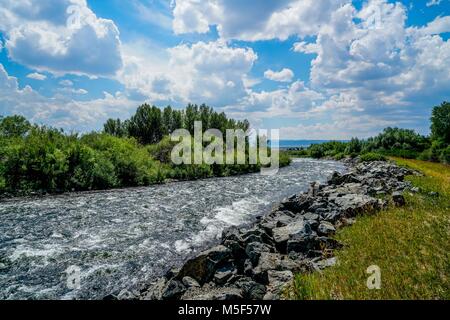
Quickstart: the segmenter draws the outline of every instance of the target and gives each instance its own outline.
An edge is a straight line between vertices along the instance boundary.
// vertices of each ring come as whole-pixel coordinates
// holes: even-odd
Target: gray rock
[[[319,271],[329,267],[335,266],[337,263],[337,258],[333,257],[334,258],[324,259],[326,260],[321,260],[315,263],[313,263],[314,269]]]
[[[398,206],[404,206],[406,203],[405,199],[402,193],[400,192],[394,192],[392,195],[392,199],[395,205]]]
[[[308,235],[312,233],[312,230],[310,226],[307,222],[303,220],[299,220],[288,225],[284,227],[278,228],[273,229],[273,237],[276,244],[277,248],[280,252],[286,252],[286,245],[288,240],[293,237],[298,236]]]
[[[160,278],[160,279],[152,284],[147,291],[143,296],[142,299],[145,300],[162,300],[163,291],[165,287],[167,282],[165,278]]]
[[[370,213],[376,210],[380,209],[380,202],[376,199],[372,197],[366,195],[356,194],[350,194],[340,197],[336,198],[335,201],[336,205],[338,205],[343,213],[348,217],[354,217],[359,214],[366,213]]]
[[[171,280],[169,281],[168,281],[164,288],[162,292],[162,299],[165,300],[174,300],[178,299],[183,295],[186,290],[185,286],[179,281],[175,280]]]
[[[282,255],[275,253],[267,253],[263,252],[260,257],[258,265],[253,269],[253,276],[256,281],[263,284],[268,284],[268,270],[275,270],[279,269],[281,265]]]
[[[243,299],[243,293],[241,289],[234,287],[218,287],[208,284],[201,288],[196,288],[188,290],[181,298],[183,300],[195,300],[193,301],[202,300],[239,300]]]
[[[226,266],[224,267],[223,267],[218,270],[217,271],[214,276],[214,282],[219,285],[223,285],[227,283],[237,271],[233,266]]]
[[[335,233],[336,231],[335,227],[330,223],[325,221],[322,221],[319,226],[318,229],[318,234],[327,236]]]
[[[317,220],[319,219],[319,215],[315,213],[308,212],[308,213],[303,214],[303,218],[306,220]]]
[[[194,279],[186,276],[187,277],[183,277],[182,280],[183,285],[187,288],[199,288],[200,286],[198,282]]]
[[[179,273],[177,277],[181,279],[187,276],[191,277],[197,281],[201,285],[209,281],[213,276],[220,265],[232,257],[232,251],[228,248],[222,245],[220,245],[208,250],[201,253],[197,256],[189,260],[184,264]]]
[[[258,262],[262,252],[271,252],[272,248],[269,246],[263,243],[257,242],[253,242],[249,244],[248,244],[245,251],[246,253],[253,265],[257,265]]]
[[[254,281],[250,278],[242,278],[234,283],[234,285],[238,288],[242,289],[244,299],[253,300],[262,300],[264,297],[266,293],[266,287],[262,284],[258,283]]]

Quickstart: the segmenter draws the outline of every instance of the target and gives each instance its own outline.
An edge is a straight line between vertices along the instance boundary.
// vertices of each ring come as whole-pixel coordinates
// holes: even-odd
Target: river
[[[344,164],[336,162],[306,159],[295,159],[290,167],[282,168],[276,176],[265,176],[257,174],[174,183],[147,187],[95,192],[75,193],[37,198],[21,198],[0,202],[0,299],[100,299],[109,293],[117,293],[125,288],[132,289],[139,288],[163,273],[172,265],[180,265],[185,259],[218,240],[223,229],[230,226],[249,224],[285,197],[306,190],[312,181],[325,181],[333,171],[344,171]],[[67,282],[69,269],[79,271],[80,287]]]

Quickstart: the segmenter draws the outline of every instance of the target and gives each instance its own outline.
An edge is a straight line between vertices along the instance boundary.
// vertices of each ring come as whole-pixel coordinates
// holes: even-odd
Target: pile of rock
[[[147,290],[139,295],[141,299],[223,300],[234,299],[280,299],[286,286],[291,282],[295,273],[315,271],[334,265],[333,251],[342,245],[331,237],[339,227],[352,224],[358,215],[374,213],[388,206],[390,201],[393,205],[400,206],[406,204],[402,192],[411,187],[410,183],[404,181],[404,177],[415,173],[388,162],[372,162],[352,165],[350,171],[343,175],[335,172],[326,185],[312,184],[308,192],[287,198],[270,213],[260,218],[256,225],[250,229],[230,228],[223,233],[221,244],[204,252],[189,260],[178,270],[172,270],[156,282]]]

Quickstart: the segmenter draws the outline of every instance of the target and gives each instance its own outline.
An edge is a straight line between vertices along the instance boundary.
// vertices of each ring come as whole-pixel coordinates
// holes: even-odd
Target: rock
[[[300,213],[305,210],[308,210],[309,207],[312,203],[314,199],[306,195],[302,194],[303,195],[295,196],[293,199],[292,197],[283,201],[281,204],[281,208],[295,213]]]
[[[319,215],[315,213],[308,212],[308,213],[303,214],[303,218],[306,220],[317,220],[319,219]]]
[[[266,287],[262,284],[258,283],[254,281],[250,278],[243,278],[234,283],[235,287],[242,289],[243,294],[243,298],[249,300],[262,300],[264,297],[266,293]]]
[[[253,242],[258,242],[265,243],[269,245],[273,244],[272,238],[262,229],[257,227],[252,229],[248,230],[242,235],[243,243],[246,245]]]
[[[160,278],[160,279],[152,284],[144,295],[142,300],[162,300],[163,291],[165,287],[167,282],[165,278]]]
[[[335,203],[340,207],[342,212],[348,217],[354,217],[359,214],[366,213],[370,213],[380,208],[381,206],[378,200],[369,196],[365,195],[357,194],[349,194],[335,199]]]
[[[243,293],[241,289],[234,287],[218,287],[208,284],[201,288],[196,288],[188,290],[181,298],[181,300],[223,300],[239,300],[243,299]]]
[[[360,183],[361,181],[361,179],[357,177],[354,173],[349,173],[342,175],[335,171],[329,181],[329,184],[334,185],[340,185],[346,183]]]
[[[120,292],[117,296],[117,299],[120,300],[138,300],[139,296],[139,294],[137,293],[133,293],[130,291],[125,289],[121,291]]]
[[[312,230],[309,224],[303,220],[299,220],[288,225],[284,227],[278,228],[273,229],[273,237],[276,244],[277,249],[281,252],[286,252],[286,247],[287,241],[291,238],[295,236],[312,234]]]
[[[268,284],[268,270],[277,270],[281,266],[281,262],[282,256],[276,253],[269,253],[263,252],[260,257],[258,265],[253,269],[253,276],[256,281],[263,284]]]
[[[428,195],[432,197],[439,197],[439,193],[437,192],[429,192]]]
[[[316,182],[312,182],[314,183],[311,183],[308,193],[308,196],[311,197],[315,197],[319,191],[320,187],[320,183]]]
[[[227,240],[235,241],[239,243],[240,242],[242,242],[241,234],[239,229],[237,227],[233,226],[232,227],[225,229],[222,233],[222,242],[224,242]]]
[[[253,242],[249,244],[248,244],[245,251],[246,253],[253,265],[257,265],[260,256],[262,252],[270,252],[272,251],[271,247],[263,243],[257,242]]]
[[[198,282],[194,279],[190,277],[187,276],[182,278],[182,282],[185,287],[189,289],[190,288],[199,288],[200,286]]]
[[[178,268],[173,267],[169,269],[164,276],[167,280],[170,280],[177,276],[178,272],[179,274],[180,269]]]
[[[326,212],[322,215],[322,219],[326,221],[331,223],[335,223],[340,219],[341,215],[341,213],[337,211],[332,211],[330,212]]]
[[[175,280],[172,280],[168,281],[162,292],[162,299],[165,300],[174,300],[178,299],[183,295],[186,290],[185,286],[179,281]]]
[[[323,235],[327,236],[335,233],[336,231],[335,227],[330,223],[325,221],[322,221],[319,226],[317,230],[319,235]]]
[[[214,282],[219,285],[223,285],[227,283],[237,271],[233,266],[229,265],[221,268],[218,270],[217,271],[214,276]]]
[[[420,192],[420,188],[418,187],[413,187],[409,190],[413,193],[419,193]]]
[[[264,295],[264,300],[277,300],[281,299],[284,292],[290,284],[294,277],[293,273],[290,271],[268,271],[268,281],[267,292],[265,296]]]
[[[232,240],[227,240],[223,242],[223,245],[230,249],[231,251],[231,253],[234,258],[234,259],[239,260],[245,258],[246,254],[245,250],[241,245],[239,242]]]
[[[337,264],[337,260],[334,256],[333,258],[325,259],[326,260],[321,260],[315,263],[313,263],[314,269],[319,270],[317,271],[322,270],[329,267],[335,266]]]
[[[112,294],[110,294],[104,297],[103,298],[102,300],[107,301],[114,301],[119,300],[118,297]]]
[[[395,205],[398,206],[404,206],[406,203],[405,199],[402,193],[400,192],[394,192],[392,195],[392,199]]]
[[[208,250],[201,253],[197,256],[187,261],[181,269],[177,277],[181,279],[187,276],[191,277],[197,281],[201,285],[207,282],[211,279],[218,268],[233,255],[230,249],[222,245],[220,245]]]

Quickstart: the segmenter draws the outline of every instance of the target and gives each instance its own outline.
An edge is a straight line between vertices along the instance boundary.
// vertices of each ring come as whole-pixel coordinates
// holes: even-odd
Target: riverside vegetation
[[[248,145],[246,149],[246,165],[213,164],[189,165],[174,165],[171,161],[171,152],[175,143],[170,141],[169,134],[182,127],[193,134],[195,121],[202,121],[204,130],[211,128],[219,129],[223,133],[228,129],[249,129],[248,121],[237,121],[227,118],[224,113],[218,113],[208,106],[189,105],[183,110],[175,110],[167,106],[164,110],[145,104],[138,108],[136,112],[130,119],[125,121],[109,119],[104,126],[104,131],[84,134],[66,133],[62,130],[44,126],[34,125],[21,116],[0,117],[0,195],[9,196],[75,191],[98,190],[123,187],[145,186],[170,180],[182,180],[235,175],[260,171],[261,164],[248,164]],[[291,161],[287,153],[280,153],[280,166],[287,166]]]
[[[450,243],[449,239],[450,229],[450,166],[442,164],[406,159],[394,158],[398,165],[422,172],[424,174],[405,177],[413,186],[410,191],[405,193],[405,205],[401,207],[390,206],[375,216],[361,216],[351,228],[344,228],[337,233],[335,239],[344,244],[344,249],[336,252],[337,265],[319,273],[300,274],[296,276],[294,284],[289,291],[289,297],[296,299],[450,299]],[[370,276],[366,272],[367,267],[374,264],[379,265],[381,272],[381,290],[369,290],[366,285],[366,279]]]
[[[434,107],[431,119],[431,135],[427,137],[421,135],[412,130],[396,128],[386,128],[382,133],[375,137],[365,140],[361,140],[355,137],[348,142],[333,141],[320,144],[315,144],[305,149],[294,151],[290,151],[290,155],[301,157],[324,158],[324,157],[331,158],[338,160],[348,156],[353,157],[360,156],[363,161],[383,160],[390,156],[436,162],[450,163],[450,102],[444,102],[439,106]]]

